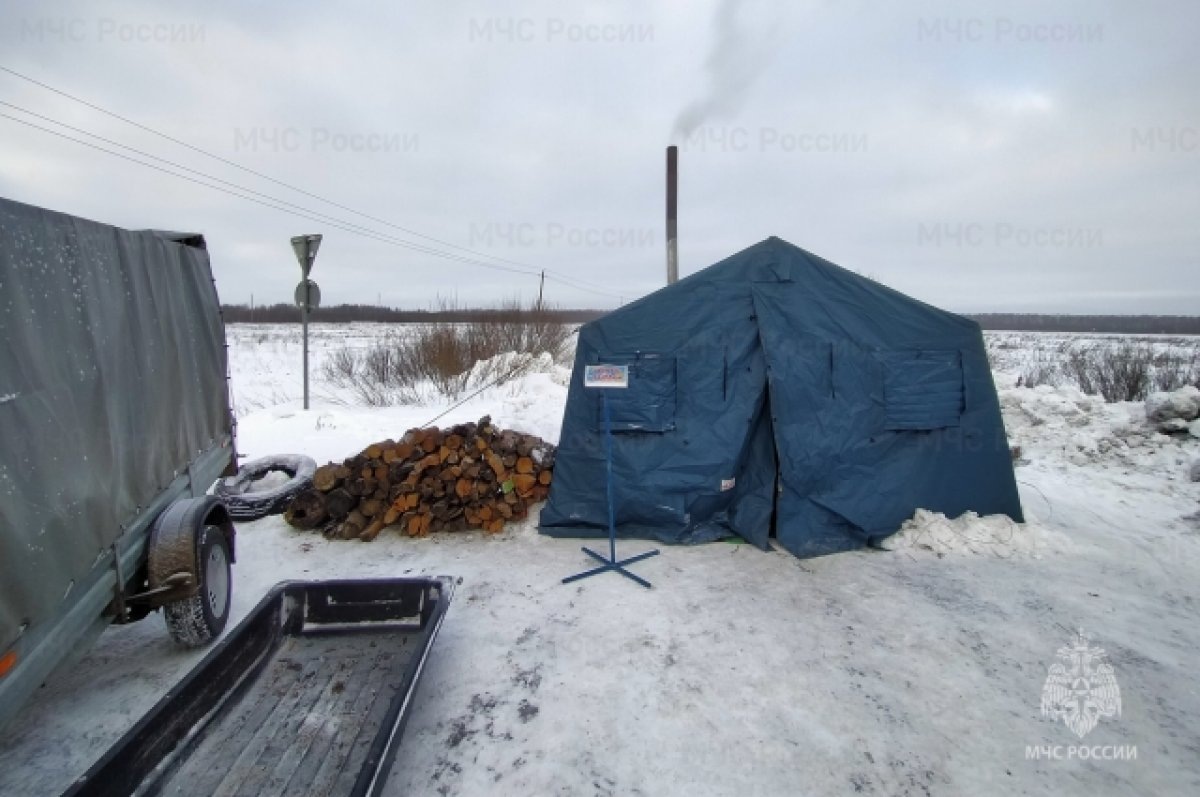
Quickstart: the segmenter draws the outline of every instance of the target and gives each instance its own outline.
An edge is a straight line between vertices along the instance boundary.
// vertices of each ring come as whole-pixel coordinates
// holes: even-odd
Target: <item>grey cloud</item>
[[[1200,197],[1200,56],[1190,39],[1200,8],[1182,0],[1155,5],[1155,13],[1119,2],[923,4],[718,2],[702,5],[661,2],[384,4],[370,8],[309,2],[280,6],[238,3],[65,2],[54,5],[18,0],[0,8],[1,63],[317,195],[453,244],[602,287],[598,293],[550,282],[547,294],[560,305],[609,307],[662,285],[664,134],[682,121],[680,218],[681,272],[686,274],[773,234],[934,303],[961,310],[1195,313]],[[486,269],[414,252],[188,183],[0,119],[0,194],[124,226],[198,229],[208,236],[219,288],[226,301],[288,301],[299,274],[287,243],[298,232],[324,232],[325,242],[314,274],[327,300],[427,306],[440,294],[480,303],[537,292],[537,276]],[[231,168],[0,73],[0,98],[383,235],[455,252]],[[136,41],[136,31],[156,24],[201,26],[199,41]]]

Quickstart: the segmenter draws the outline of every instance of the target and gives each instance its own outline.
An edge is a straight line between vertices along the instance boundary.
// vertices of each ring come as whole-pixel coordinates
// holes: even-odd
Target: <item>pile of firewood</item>
[[[525,518],[531,504],[546,499],[551,481],[556,448],[535,436],[497,429],[487,415],[478,421],[445,429],[429,428],[408,430],[399,441],[384,440],[339,463],[330,463],[315,470],[312,487],[297,495],[284,512],[287,522],[300,529],[322,529],[330,538],[372,540],[385,528],[396,525],[402,533],[416,537],[436,532],[479,528],[493,533],[501,531],[507,521]]]

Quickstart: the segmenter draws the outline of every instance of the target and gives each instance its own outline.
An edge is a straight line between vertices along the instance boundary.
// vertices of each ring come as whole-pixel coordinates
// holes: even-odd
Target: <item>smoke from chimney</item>
[[[700,126],[713,119],[733,117],[740,110],[753,83],[769,63],[778,42],[781,23],[778,5],[771,0],[719,0],[714,21],[714,41],[704,66],[709,81],[705,94],[684,107],[677,116],[672,134],[674,140],[687,140]],[[756,13],[756,19],[746,19]]]

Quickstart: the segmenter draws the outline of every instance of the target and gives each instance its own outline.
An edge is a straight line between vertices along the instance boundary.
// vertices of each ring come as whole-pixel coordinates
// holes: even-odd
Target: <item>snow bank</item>
[[[1050,540],[1036,524],[1019,524],[1004,515],[980,516],[971,511],[952,519],[941,513],[919,509],[910,520],[906,521],[898,532],[883,541],[882,547],[887,550],[912,550],[936,554],[939,558],[951,554],[967,554],[992,556],[1001,558],[1022,557],[1039,557],[1048,550],[1061,548],[1061,544],[1050,546]]]
[[[1171,392],[1160,392],[1150,395],[1145,402],[1145,411],[1147,419],[1158,431],[1165,433],[1174,433],[1189,432],[1200,412],[1200,390],[1194,386],[1188,385]]]
[[[1042,386],[1031,388],[1003,388],[998,392],[1010,445],[1021,448],[1020,466],[1034,462],[1085,467],[1108,468],[1153,473],[1162,477],[1177,478],[1186,474],[1188,464],[1200,451],[1200,442],[1193,435],[1172,436],[1161,433],[1147,418],[1149,406],[1139,402],[1106,403],[1100,397],[1087,395],[1072,386]]]

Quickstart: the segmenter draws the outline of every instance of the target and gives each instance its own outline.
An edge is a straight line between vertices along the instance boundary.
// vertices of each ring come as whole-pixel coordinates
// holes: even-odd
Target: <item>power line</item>
[[[521,273],[537,274],[539,270],[527,264],[480,252],[403,227],[387,220],[376,217],[281,180],[194,145],[88,101],[0,64],[0,70],[56,94],[183,147],[260,178],[364,218],[420,238],[431,241],[481,257],[529,270]],[[560,281],[573,287],[609,296],[617,295],[597,287],[593,289],[581,287],[592,283],[576,278],[568,278],[560,276]]]
[[[0,104],[55,125],[71,130],[181,170],[248,193],[317,217],[330,223],[340,223],[362,231],[374,233],[370,228],[363,227],[261,192],[239,184],[228,181],[105,137],[81,128],[62,122],[8,102],[0,100]],[[434,254],[439,252],[433,249],[395,239],[399,245],[407,244],[417,251]],[[29,125],[45,132],[55,132],[35,125]],[[518,271],[537,276],[537,271]],[[79,139],[63,136],[79,143],[86,143]],[[116,154],[104,149],[99,149],[110,154]],[[17,121],[22,121],[13,117],[5,117]],[[512,272],[517,269],[504,269]],[[479,264],[487,266],[492,264]]]
[[[366,237],[377,241],[417,252],[494,270],[531,276],[539,276],[541,272],[486,262],[416,244],[301,206],[207,174],[90,132],[49,118],[1,100],[0,104],[119,147],[179,169],[236,189],[232,190],[127,155],[8,114],[0,113],[0,117],[166,174],[279,211],[332,226],[337,229]],[[575,289],[612,297],[617,294],[595,289],[566,278],[552,277],[565,285]]]
[[[419,252],[509,272],[537,276],[539,272],[505,267],[472,259],[405,241],[335,217],[325,214],[214,176],[107,138],[83,129],[56,120],[1,100],[0,104],[73,131],[78,132],[181,170],[256,196],[285,207],[281,208],[271,204],[266,205],[280,211],[289,208],[304,215],[307,219],[343,226],[339,229],[367,234],[388,240],[396,245]],[[0,114],[0,116],[93,148],[184,179],[190,179],[166,169],[159,168],[90,143],[29,122],[16,117]],[[197,180],[190,180],[211,188],[216,187]],[[232,192],[227,192],[244,199],[249,198]]]
[[[0,118],[5,118],[50,134],[132,162],[154,170],[265,206],[277,210],[310,220],[329,224],[341,230],[365,235],[387,243],[396,243],[394,241],[379,235],[345,227],[307,213],[286,208],[215,185],[170,170],[94,144],[7,114],[0,113]]]

